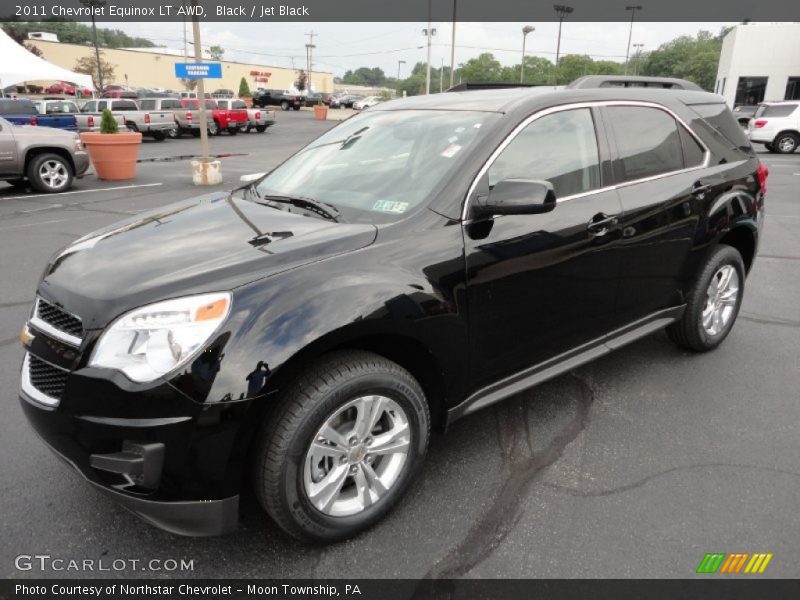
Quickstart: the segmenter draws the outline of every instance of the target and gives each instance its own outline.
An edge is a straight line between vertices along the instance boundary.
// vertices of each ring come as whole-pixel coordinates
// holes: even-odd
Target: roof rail
[[[664,77],[605,75],[588,75],[578,79],[566,86],[569,89],[588,89],[613,87],[640,88],[654,88],[684,90],[703,91],[701,87],[694,83],[686,80],[674,78]]]
[[[497,89],[516,88],[539,87],[545,84],[515,83],[468,83],[464,82],[456,85],[446,90],[446,92],[455,92],[481,90]]]

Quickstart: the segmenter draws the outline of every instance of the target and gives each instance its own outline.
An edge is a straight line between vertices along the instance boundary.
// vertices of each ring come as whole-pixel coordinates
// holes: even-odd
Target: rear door
[[[0,175],[9,175],[18,174],[21,170],[18,164],[18,155],[16,142],[14,137],[12,125],[4,119],[0,119]]]
[[[618,246],[619,230],[614,223],[622,209],[615,189],[605,186],[610,173],[606,138],[594,108],[584,107],[543,111],[522,123],[478,182],[469,202],[488,192],[500,180],[518,178],[551,181],[558,201],[551,213],[530,215],[496,216],[489,219],[469,220],[468,206],[464,230],[473,386],[479,387],[518,372],[603,336],[619,324],[614,312],[619,274]]]
[[[614,173],[623,209],[621,224],[621,276],[618,312],[623,321],[631,322],[686,301],[678,291],[684,287],[681,279],[692,246],[702,210],[709,198],[719,194],[725,182],[719,174],[707,168],[710,154],[705,146],[672,112],[661,106],[642,103],[635,105],[616,103],[603,108],[603,112],[616,154]]]

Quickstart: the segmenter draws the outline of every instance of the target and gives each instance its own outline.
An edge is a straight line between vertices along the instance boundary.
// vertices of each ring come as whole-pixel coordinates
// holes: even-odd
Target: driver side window
[[[549,181],[553,185],[557,198],[578,194],[600,188],[600,160],[593,119],[589,108],[560,111],[547,115],[533,121],[514,138],[497,158],[488,171],[490,188],[504,179],[524,179]]]

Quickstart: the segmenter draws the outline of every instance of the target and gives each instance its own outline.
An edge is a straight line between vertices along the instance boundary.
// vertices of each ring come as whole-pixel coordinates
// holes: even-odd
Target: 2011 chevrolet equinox
[[[236,528],[239,492],[248,473],[263,508],[285,531],[304,540],[343,540],[371,526],[399,500],[423,461],[430,431],[664,327],[676,344],[694,351],[712,350],[726,338],[735,322],[762,227],[766,172],[721,97],[700,91],[602,88],[592,89],[509,89],[457,92],[385,102],[334,127],[264,177],[230,193],[214,193],[170,205],[85,236],[53,257],[43,274],[31,317],[21,335],[26,348],[21,377],[21,404],[32,426],[50,447],[90,481],[149,522],[174,532],[192,535],[219,534]]]

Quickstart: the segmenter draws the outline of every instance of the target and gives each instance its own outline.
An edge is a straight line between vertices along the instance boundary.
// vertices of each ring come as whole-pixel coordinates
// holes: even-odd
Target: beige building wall
[[[183,89],[182,82],[174,76],[174,63],[184,62],[183,57],[154,52],[114,49],[102,49],[104,59],[114,65],[115,73],[114,81],[109,83],[125,84],[125,74],[128,78],[127,84],[134,87],[158,87],[177,90]],[[284,89],[291,88],[296,80],[298,72],[283,67],[227,61],[221,61],[223,75],[222,79],[206,79],[206,90],[210,92],[217,88],[231,89],[238,93],[241,77],[246,77],[251,90],[257,87]],[[45,60],[72,71],[78,59],[93,55],[94,50],[92,46],[87,46],[27,39],[26,43],[33,45],[40,49]],[[333,73],[314,71],[311,75],[312,87],[319,92],[333,92]],[[255,82],[253,71],[270,74],[267,82]]]

